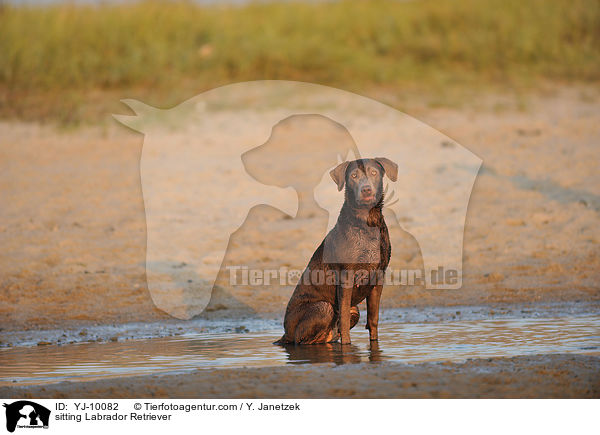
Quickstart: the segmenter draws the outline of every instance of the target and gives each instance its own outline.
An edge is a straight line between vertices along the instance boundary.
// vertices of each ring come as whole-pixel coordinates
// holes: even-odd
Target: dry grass
[[[242,6],[202,6],[189,2],[171,2],[145,1],[133,4],[65,5],[30,7],[0,6],[0,116],[39,119],[57,119],[68,122],[96,118],[107,101],[115,101],[124,96],[145,97],[156,105],[170,105],[206,89],[231,82],[266,78],[300,80],[341,87],[359,92],[374,88],[384,88],[394,92],[409,88],[422,89],[439,94],[454,89],[497,86],[530,87],[540,80],[597,82],[600,77],[600,3],[595,0],[462,0],[423,0],[411,2],[393,1],[249,4]]]

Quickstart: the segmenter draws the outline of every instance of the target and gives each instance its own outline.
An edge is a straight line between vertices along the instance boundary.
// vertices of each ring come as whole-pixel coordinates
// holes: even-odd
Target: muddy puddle
[[[110,342],[85,342],[62,345],[7,347],[0,349],[0,385],[46,384],[68,380],[78,381],[112,377],[187,371],[192,369],[213,368],[263,367],[290,364],[328,363],[340,364],[376,361],[392,361],[412,364],[424,362],[447,361],[457,362],[472,358],[507,357],[519,355],[558,353],[571,353],[600,355],[600,315],[583,315],[539,318],[509,318],[415,322],[386,321],[380,324],[379,343],[370,343],[362,321],[352,332],[352,346],[342,346],[337,344],[279,347],[271,343],[281,336],[281,329],[275,322],[258,331],[234,328],[229,332],[204,332],[200,330],[173,336]]]

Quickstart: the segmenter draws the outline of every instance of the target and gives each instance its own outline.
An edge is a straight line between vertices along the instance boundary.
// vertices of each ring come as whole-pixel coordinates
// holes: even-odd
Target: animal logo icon
[[[51,411],[45,407],[34,402],[25,400],[21,400],[8,404],[4,404],[6,416],[6,427],[9,432],[14,432],[17,426],[31,428],[42,427],[47,428],[49,425],[49,420]]]

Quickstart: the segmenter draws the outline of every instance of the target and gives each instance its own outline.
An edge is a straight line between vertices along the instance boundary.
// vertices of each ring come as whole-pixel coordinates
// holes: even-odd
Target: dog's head
[[[383,194],[383,176],[385,175],[392,181],[397,181],[398,165],[387,158],[378,157],[371,159],[361,159],[342,163],[330,172],[332,178],[338,187],[339,192],[346,186],[346,201],[350,202],[352,206],[360,208],[370,208],[375,206],[382,200]]]

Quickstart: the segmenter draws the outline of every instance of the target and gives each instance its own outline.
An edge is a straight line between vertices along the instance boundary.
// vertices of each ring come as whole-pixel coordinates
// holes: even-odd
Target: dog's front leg
[[[367,320],[366,327],[369,331],[370,340],[374,341],[378,340],[378,330],[379,308],[380,301],[382,290],[382,286],[383,285],[379,284],[374,286],[367,296]]]
[[[349,270],[344,270],[340,273],[340,277],[337,288],[338,307],[339,317],[339,326],[341,345],[350,344],[350,311],[353,287],[354,279],[353,275]]]

